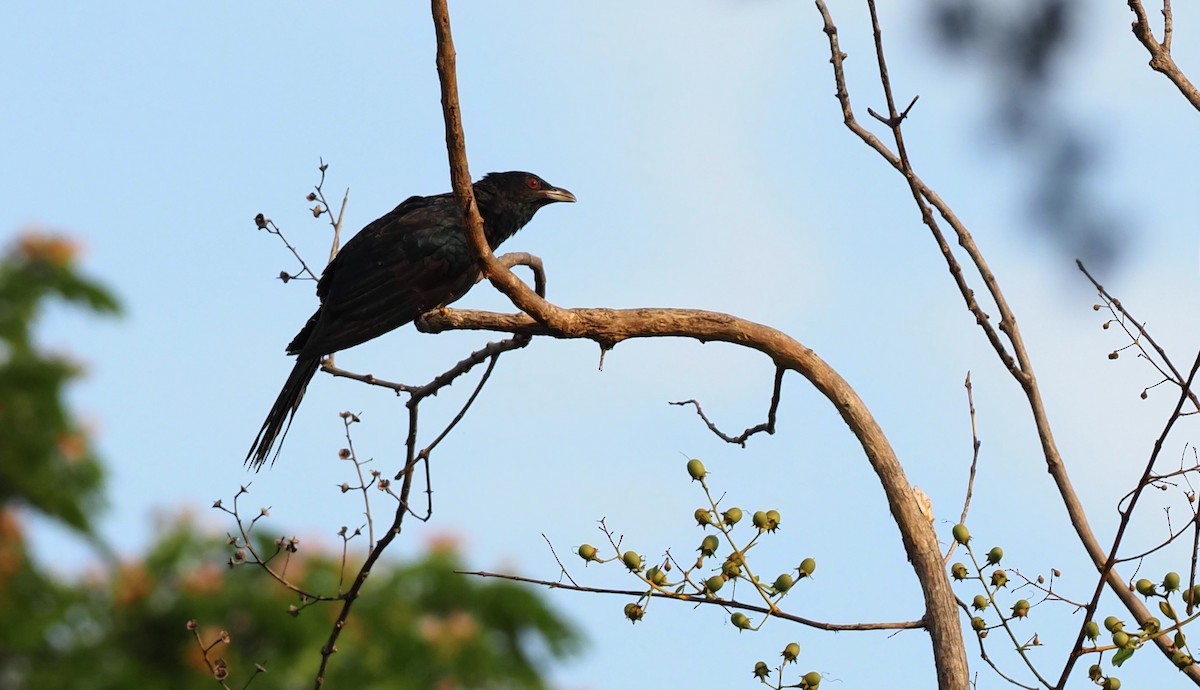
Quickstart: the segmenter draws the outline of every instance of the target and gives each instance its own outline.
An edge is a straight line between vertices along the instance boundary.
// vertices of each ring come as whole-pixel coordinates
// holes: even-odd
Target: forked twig
[[[677,406],[693,405],[697,413],[710,431],[726,442],[744,447],[748,439],[755,434],[762,432],[769,434],[775,434],[777,412],[781,397],[781,389],[785,368],[777,368],[774,380],[774,387],[766,422],[748,428],[737,436],[730,436],[721,431],[705,414],[699,402],[694,399],[667,403],[670,405]]]

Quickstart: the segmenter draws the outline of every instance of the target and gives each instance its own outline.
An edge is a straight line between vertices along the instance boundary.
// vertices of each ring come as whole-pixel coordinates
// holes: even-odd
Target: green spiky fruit
[[[988,608],[990,603],[987,597],[981,594],[980,594],[973,597],[972,608],[977,611],[982,611]]]
[[[789,591],[794,584],[794,579],[790,573],[782,573],[775,580],[773,586],[776,592],[781,593],[785,593]]]
[[[715,535],[708,535],[704,537],[698,550],[703,557],[710,557],[714,555],[719,545],[719,538]]]
[[[1008,579],[1005,571],[1001,569],[996,569],[991,576],[991,583],[993,587],[1005,587]]]
[[[627,568],[632,572],[640,572],[643,566],[643,560],[641,556],[634,551],[631,550],[626,552],[622,555],[622,561]]]
[[[721,571],[724,576],[730,580],[736,579],[742,575],[742,566],[734,559],[727,558],[722,565]]]
[[[800,578],[811,577],[815,571],[816,565],[815,559],[809,557],[802,560],[798,567]]]
[[[733,626],[741,630],[750,629],[751,624],[747,616],[741,612],[736,612],[731,615],[730,620]]]
[[[667,574],[658,566],[653,566],[647,570],[645,576],[648,581],[655,585],[660,587],[666,585],[668,581]]]
[[[1084,627],[1084,634],[1090,641],[1094,642],[1098,639],[1100,634],[1099,625],[1093,620],[1089,620]]]
[[[1123,629],[1124,623],[1115,616],[1109,616],[1104,619],[1103,624],[1106,630],[1110,632],[1115,632]]]
[[[1135,587],[1139,594],[1141,594],[1146,597],[1153,596],[1156,592],[1156,585],[1148,579],[1142,578],[1135,583]]]
[[[967,567],[962,562],[955,562],[952,566],[950,571],[953,579],[957,581],[965,580],[969,574]]]
[[[1012,613],[1014,617],[1021,618],[1027,617],[1030,608],[1030,604],[1027,600],[1021,599],[1014,604],[1012,608]]]
[[[952,529],[952,536],[957,543],[961,545],[965,545],[970,541],[971,537],[970,533],[966,525],[962,523],[958,523]]]
[[[762,680],[766,679],[771,673],[769,668],[765,661],[758,661],[755,665],[753,674],[757,679]]]
[[[644,609],[639,604],[631,602],[625,605],[624,610],[624,616],[633,623],[640,621],[644,616]]]
[[[1162,585],[1163,589],[1168,592],[1174,592],[1179,589],[1181,581],[1180,575],[1176,572],[1172,571],[1167,573],[1164,577]]]
[[[723,587],[725,580],[721,575],[715,575],[708,578],[705,582],[705,590],[709,593],[715,593]]]
[[[792,642],[787,644],[781,654],[786,664],[787,663],[793,663],[797,660],[800,650],[798,643]]]
[[[1000,563],[1004,554],[1002,547],[996,546],[987,552],[986,556],[988,565],[996,565]]]
[[[801,687],[810,690],[816,690],[820,685],[822,677],[818,672],[813,671],[805,674],[802,678],[802,683]]]
[[[697,508],[694,512],[694,518],[700,527],[707,527],[713,523],[713,517],[711,511],[705,508]]]
[[[725,525],[731,527],[737,524],[743,518],[743,512],[740,508],[732,507],[722,513],[723,521]]]
[[[594,546],[585,543],[580,546],[577,552],[580,557],[589,562],[597,560],[598,551]]]
[[[707,473],[702,461],[698,459],[691,459],[686,463],[687,471],[692,480],[699,480],[704,478]]]
[[[773,532],[777,530],[781,523],[781,514],[776,510],[767,510],[766,515],[768,522],[768,526],[767,528],[769,532]]]

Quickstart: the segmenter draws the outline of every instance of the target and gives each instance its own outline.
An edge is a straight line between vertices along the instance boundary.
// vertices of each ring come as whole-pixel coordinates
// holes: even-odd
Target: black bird
[[[454,302],[467,294],[480,275],[458,204],[451,192],[429,197],[414,196],[371,223],[349,240],[326,268],[316,288],[321,305],[287,347],[287,354],[297,355],[297,361],[247,455],[246,463],[258,471],[279,439],[280,444],[309,384],[324,356],[365,342],[413,321],[421,314]],[[515,171],[489,174],[473,186],[488,243],[493,250],[527,224],[541,207],[556,202],[575,202],[573,193],[553,186],[533,173]]]

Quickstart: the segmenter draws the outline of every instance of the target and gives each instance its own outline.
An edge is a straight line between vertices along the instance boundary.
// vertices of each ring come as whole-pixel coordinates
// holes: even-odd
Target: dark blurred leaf
[[[1080,258],[1102,270],[1116,261],[1124,239],[1118,210],[1097,191],[1090,178],[1102,166],[1097,143],[1102,138],[1088,133],[1056,91],[1076,73],[1067,63],[1085,9],[1074,0],[1026,0],[1016,3],[982,3],[975,0],[927,0],[928,24],[936,40],[930,43],[953,55],[956,68],[974,71],[994,95],[987,127],[998,131],[1007,154],[1020,160],[1028,174],[1023,184],[1032,227],[1070,258]],[[980,141],[995,141],[989,137],[980,137]]]
[[[115,313],[119,309],[116,301],[102,286],[79,275],[74,266],[75,246],[63,237],[25,234],[0,259],[0,507],[10,503],[22,503],[77,530],[90,533],[93,513],[99,508],[103,473],[83,426],[72,416],[64,401],[65,388],[81,375],[81,368],[64,355],[41,351],[31,336],[39,313],[50,299],[60,299],[98,313]]]

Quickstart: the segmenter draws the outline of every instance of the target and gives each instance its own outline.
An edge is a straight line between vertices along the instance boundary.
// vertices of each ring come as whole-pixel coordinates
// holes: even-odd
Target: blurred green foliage
[[[0,505],[16,501],[26,503],[38,511],[83,532],[91,532],[91,515],[99,505],[103,473],[84,428],[71,416],[63,401],[64,388],[81,374],[80,367],[63,354],[41,351],[31,335],[39,314],[51,297],[101,313],[114,313],[119,309],[116,300],[101,286],[79,275],[74,268],[75,246],[65,238],[26,233],[0,259]]]
[[[255,565],[228,566],[232,548],[225,537],[203,532],[187,515],[168,519],[146,554],[109,563],[66,577],[30,559],[22,511],[31,508],[89,535],[102,492],[103,469],[83,429],[63,402],[64,387],[81,374],[65,355],[40,351],[32,336],[35,320],[48,299],[59,298],[99,313],[116,313],[118,303],[101,286],[82,277],[74,269],[75,246],[61,238],[26,234],[0,260],[0,690],[27,688],[219,688],[205,660],[222,659],[228,670],[226,687],[285,688],[310,687],[341,602],[309,605]],[[451,542],[443,541],[416,563],[377,563],[339,641],[325,681],[328,688],[452,689],[456,688],[543,689],[547,665],[579,649],[579,635],[528,587],[454,574],[460,559]],[[287,580],[321,594],[335,594],[344,573],[348,584],[358,563],[343,563],[339,542],[337,551],[305,546],[289,557]],[[269,538],[260,547],[269,555],[275,546]],[[267,669],[262,678],[255,677],[256,663]],[[301,607],[298,616],[289,615],[289,606]],[[258,523],[256,535],[273,528]]]
[[[6,512],[0,525],[0,637],[0,688],[219,688],[205,665],[200,645],[211,645],[227,631],[230,643],[216,642],[209,660],[224,659],[228,669],[227,687],[242,688],[260,663],[268,670],[251,687],[311,688],[323,648],[341,603],[317,603],[290,617],[288,606],[302,604],[298,597],[252,564],[229,569],[227,540],[202,533],[186,517],[172,521],[141,561],[126,562],[114,570],[97,569],[70,583],[43,574],[29,560],[12,514]],[[402,565],[378,564],[353,611],[329,668],[325,687],[367,689],[544,688],[548,665],[578,649],[579,636],[530,589],[503,581],[486,581],[453,573],[461,565],[453,546],[442,543],[418,561]],[[291,560],[287,578],[314,589],[335,589],[341,570],[340,554],[302,548]],[[195,634],[186,629],[189,619],[196,622]],[[349,579],[356,563],[347,563]]]

